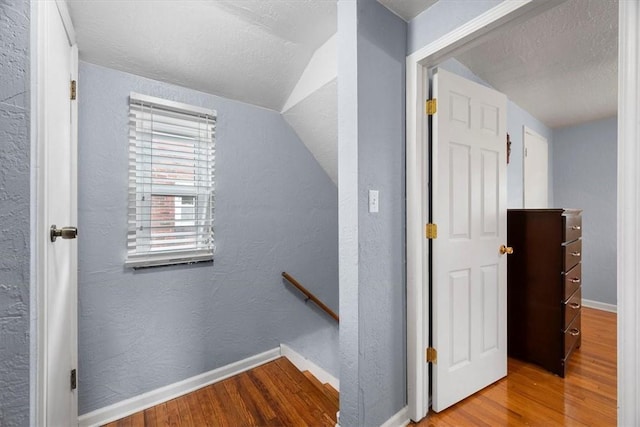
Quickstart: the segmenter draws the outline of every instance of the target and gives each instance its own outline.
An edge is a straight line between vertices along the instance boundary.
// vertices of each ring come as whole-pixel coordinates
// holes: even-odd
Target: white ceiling
[[[78,39],[81,59],[97,64],[280,111],[331,178],[337,184],[337,101],[334,64],[327,55],[335,55],[335,42],[327,41],[336,31],[336,0],[190,0],[68,0]],[[460,55],[456,58],[492,86],[508,95],[511,100],[551,127],[565,126],[616,114],[617,105],[617,2],[610,0],[569,0],[563,4]],[[406,20],[410,20],[438,0],[378,0]],[[319,113],[323,117],[324,129],[317,128]]]
[[[337,28],[336,0],[218,0],[214,1],[196,0],[185,1],[169,0],[67,0],[77,35],[81,59],[93,63],[280,111],[316,49],[334,34]]]
[[[404,19],[405,21],[409,21],[431,6],[439,0],[377,0],[382,4],[397,15]]]
[[[473,48],[456,58],[482,79],[498,90],[506,94],[515,103],[552,128],[567,126],[614,115],[617,111],[617,34],[618,28],[617,1],[607,0],[569,0],[564,3],[524,23],[519,27],[503,32],[491,40]]]

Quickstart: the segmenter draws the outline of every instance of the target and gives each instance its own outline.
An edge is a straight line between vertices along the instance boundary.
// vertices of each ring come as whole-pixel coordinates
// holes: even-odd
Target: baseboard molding
[[[293,365],[297,367],[300,371],[304,371],[308,370],[312,374],[322,383],[328,383],[339,392],[339,380],[320,367],[310,360],[305,358],[285,344],[281,344],[280,349],[281,355],[285,357],[291,361]]]
[[[610,312],[617,313],[617,305],[599,302],[582,298],[582,305],[585,307],[597,309]]]
[[[184,380],[108,406],[80,416],[78,420],[78,426],[85,427],[103,425],[186,394],[256,367],[276,359],[281,356],[281,348],[276,348],[271,350]]]
[[[409,415],[409,410],[408,406],[406,406],[403,408],[381,425],[381,427],[403,427],[408,425],[411,421]]]

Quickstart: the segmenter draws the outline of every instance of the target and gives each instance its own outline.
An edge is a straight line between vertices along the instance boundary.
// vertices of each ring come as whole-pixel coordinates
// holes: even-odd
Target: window
[[[129,210],[127,266],[140,267],[209,261],[213,259],[214,246],[213,231],[215,136],[216,111],[132,93],[130,97],[129,168]]]

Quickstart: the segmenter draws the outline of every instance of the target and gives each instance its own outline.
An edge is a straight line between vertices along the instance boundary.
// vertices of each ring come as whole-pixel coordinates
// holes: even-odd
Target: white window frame
[[[141,94],[131,92],[129,115],[130,119],[129,136],[129,205],[126,267],[137,268],[212,261],[215,249],[213,237],[214,185],[215,157],[215,129],[217,113],[213,110]],[[153,164],[153,143],[139,136],[142,128],[153,121],[153,115],[155,111],[166,114],[177,113],[193,117],[194,126],[206,121],[204,143],[199,141],[197,150],[202,150],[202,144],[207,144],[205,161],[195,160],[199,165],[195,167],[194,180],[198,185],[176,182],[172,184],[155,183],[152,170],[148,165]],[[192,242],[186,241],[183,245],[175,244],[171,249],[167,249],[160,239],[155,243],[152,233],[152,201],[155,196],[165,196],[174,197],[174,219],[182,221],[180,196],[194,197],[194,221],[183,220],[182,226],[194,226],[197,230]],[[143,132],[155,136],[153,128],[146,127]]]

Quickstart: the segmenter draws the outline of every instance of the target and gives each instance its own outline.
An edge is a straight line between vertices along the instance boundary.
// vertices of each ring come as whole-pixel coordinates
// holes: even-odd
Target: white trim
[[[339,380],[335,377],[308,359],[298,353],[285,344],[280,344],[280,354],[288,359],[300,371],[308,371],[322,383],[328,383],[339,392]]]
[[[67,5],[65,0],[55,0],[56,5],[62,20],[68,38],[71,45],[77,45],[75,32]]]
[[[184,380],[119,402],[83,415],[78,418],[78,425],[82,427],[103,425],[178,397],[246,371],[274,360],[281,356],[280,347],[271,350]]]
[[[410,419],[421,420],[427,414],[429,403],[428,389],[429,379],[427,366],[424,360],[424,352],[428,343],[429,322],[428,273],[428,254],[426,241],[424,237],[424,226],[427,221],[428,203],[427,179],[429,167],[426,159],[427,121],[423,111],[428,92],[427,70],[447,58],[487,39],[492,31],[497,28],[504,29],[514,26],[558,4],[556,0],[515,0],[502,3],[422,48],[407,57],[406,97],[407,101],[406,110],[407,121],[406,136],[406,185],[407,199],[406,203],[407,281],[407,395]]]
[[[497,28],[504,29],[508,25],[514,25],[523,22],[547,9],[557,5],[566,0],[510,0],[500,4],[411,54],[407,57],[407,61],[416,64],[427,66],[433,66],[452,56],[456,53],[469,48],[482,42],[482,38],[492,31]]]
[[[527,209],[526,198],[527,191],[526,182],[526,161],[528,154],[526,143],[527,143],[527,135],[529,135],[544,141],[547,145],[547,180],[548,178],[547,187],[547,202],[544,207],[549,207],[549,186],[552,182],[552,179],[549,179],[550,174],[549,173],[550,166],[549,155],[549,144],[548,139],[527,126],[523,124],[522,129],[522,150],[523,148],[522,157],[522,204],[523,208]],[[543,206],[533,206],[536,207],[541,207]]]
[[[637,1],[619,1],[618,69],[618,165],[617,188],[617,261],[618,343],[618,426],[640,425],[640,410],[637,403],[640,399],[640,315],[638,311],[640,307],[640,269],[637,264],[640,253],[640,171],[638,167],[640,160],[640,123],[638,119],[640,111],[640,5]]]
[[[428,407],[428,385],[429,381],[427,365],[423,362],[425,349],[428,344],[429,325],[421,319],[429,319],[429,302],[427,286],[428,274],[428,243],[423,237],[423,227],[428,221],[427,198],[428,155],[427,144],[422,142],[427,140],[426,127],[423,116],[423,100],[428,97],[428,87],[425,83],[427,78],[427,69],[408,60],[407,69],[407,103],[406,107],[407,127],[406,152],[406,208],[407,304],[407,395],[411,418],[417,421],[426,415]]]
[[[140,102],[138,103],[152,104],[169,110],[193,115],[194,114],[202,114],[208,116],[215,120],[217,115],[216,110],[206,108],[184,103],[151,96],[137,93],[135,92],[130,92],[130,100]]]
[[[43,357],[39,343],[38,326],[38,319],[40,314],[38,280],[39,269],[38,238],[37,230],[38,230],[40,204],[38,202],[39,189],[38,154],[38,124],[39,114],[38,101],[39,97],[37,84],[38,78],[39,42],[38,37],[40,30],[38,7],[37,2],[30,2],[30,83],[30,104],[31,108],[30,121],[30,229],[30,374],[30,425],[42,425],[39,421],[41,410],[40,394],[39,386],[41,382],[39,377],[40,373],[39,364]]]
[[[35,382],[32,399],[31,421],[36,425],[46,425],[48,400],[46,391],[48,386],[47,360],[48,356],[47,295],[46,275],[47,259],[47,241],[41,236],[47,236],[49,224],[46,223],[49,202],[46,187],[46,173],[49,166],[46,161],[47,145],[46,125],[48,118],[45,106],[47,74],[46,63],[46,56],[48,52],[48,41],[45,37],[49,22],[46,8],[54,7],[52,2],[37,1],[32,3],[31,14],[34,24],[31,31],[32,67],[30,88],[31,92],[31,149],[31,162],[33,183],[32,190],[35,194],[32,198],[35,202],[30,214],[36,217],[31,230],[32,236],[32,283],[31,288],[35,293],[35,312],[31,320],[34,346],[36,355],[31,367],[35,372],[32,376]],[[55,6],[60,16],[71,48],[71,59],[70,70],[72,78],[77,80],[78,68],[76,36],[65,0],[55,0]],[[72,166],[71,177],[73,189],[77,198],[77,102],[71,102],[71,132]],[[77,318],[73,318],[74,342],[71,356],[73,366],[77,366]],[[71,213],[71,221],[77,224],[77,200],[72,200]],[[77,271],[77,253],[73,253],[71,271]],[[77,309],[77,279],[76,277],[74,304]],[[72,408],[77,414],[77,391]]]
[[[47,363],[46,340],[47,333],[46,312],[46,289],[45,285],[46,267],[46,250],[45,242],[39,237],[46,233],[45,216],[47,201],[47,195],[45,189],[45,177],[43,171],[43,166],[45,150],[45,117],[44,100],[45,86],[44,81],[45,71],[44,67],[47,42],[45,38],[46,24],[45,2],[32,2],[36,11],[37,27],[36,31],[37,57],[36,63],[31,66],[37,68],[35,81],[32,82],[32,89],[35,93],[35,102],[32,106],[32,116],[35,121],[36,132],[32,136],[34,142],[35,150],[31,155],[35,157],[36,169],[36,199],[35,214],[36,218],[35,245],[35,254],[36,274],[35,281],[37,308],[35,333],[37,350],[36,373],[36,396],[35,425],[46,425],[46,402],[47,376],[46,367]]]
[[[584,307],[596,309],[609,312],[616,313],[617,313],[617,305],[586,299],[582,298],[582,306]]]
[[[380,427],[403,427],[408,425],[411,421],[409,415],[409,408],[410,407],[406,406],[403,408],[381,425]]]

